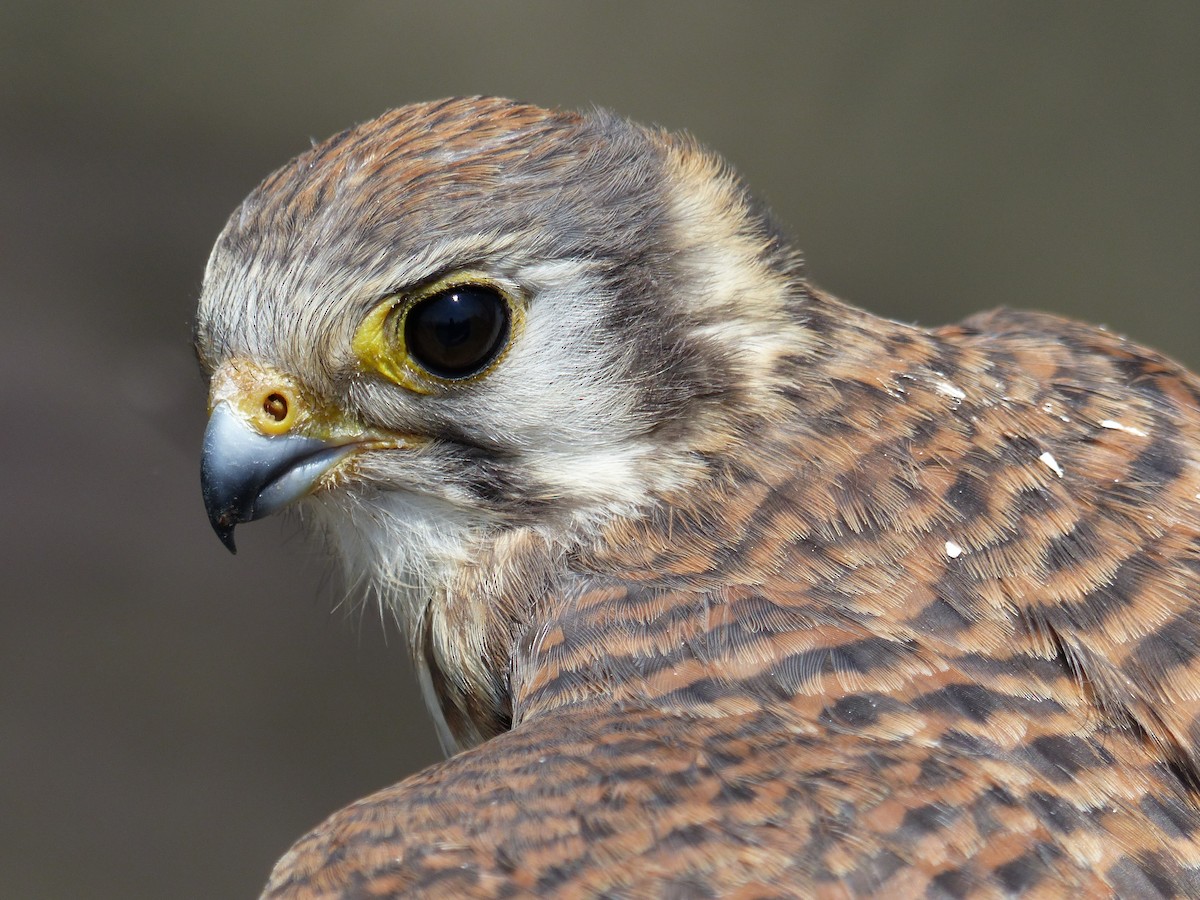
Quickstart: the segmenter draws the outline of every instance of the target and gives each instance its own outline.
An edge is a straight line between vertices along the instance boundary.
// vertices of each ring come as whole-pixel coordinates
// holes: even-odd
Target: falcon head
[[[463,693],[502,693],[497,660],[521,627],[524,581],[553,577],[561,558],[615,517],[632,516],[703,477],[712,459],[746,438],[755,416],[768,415],[773,361],[806,346],[799,261],[729,169],[687,139],[641,127],[602,111],[581,115],[479,97],[403,107],[320,143],[266,179],[235,211],[218,240],[206,270],[195,330],[198,355],[211,385],[202,466],[203,495],[212,526],[231,551],[235,525],[291,508],[328,540],[351,578],[371,586]]]

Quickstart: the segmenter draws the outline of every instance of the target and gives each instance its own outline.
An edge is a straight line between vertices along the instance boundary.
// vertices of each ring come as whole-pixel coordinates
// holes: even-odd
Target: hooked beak
[[[217,536],[230,551],[235,553],[234,532],[236,525],[270,515],[311,492],[322,477],[355,450],[355,442],[336,443],[291,433],[265,435],[250,425],[228,401],[220,401],[213,408],[204,436],[201,470],[201,484],[206,511]]]

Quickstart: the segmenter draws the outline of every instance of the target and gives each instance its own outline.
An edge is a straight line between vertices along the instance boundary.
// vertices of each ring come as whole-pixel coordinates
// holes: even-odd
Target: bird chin
[[[374,598],[384,610],[395,616],[407,634],[434,593],[448,582],[452,571],[470,559],[469,545],[483,523],[463,509],[432,497],[399,490],[353,492],[339,487],[316,492],[295,505],[305,529],[328,547],[346,578],[348,593],[360,595],[355,600]]]

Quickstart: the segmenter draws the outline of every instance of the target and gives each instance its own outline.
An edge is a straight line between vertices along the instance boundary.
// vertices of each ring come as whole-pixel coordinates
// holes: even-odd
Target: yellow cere
[[[210,387],[209,414],[221,401],[230,404],[244,420],[262,434],[270,436],[297,433],[320,439],[356,438],[364,432],[360,425],[346,419],[340,411],[316,404],[303,390],[295,379],[271,367],[258,365],[242,358],[225,361],[214,373]]]

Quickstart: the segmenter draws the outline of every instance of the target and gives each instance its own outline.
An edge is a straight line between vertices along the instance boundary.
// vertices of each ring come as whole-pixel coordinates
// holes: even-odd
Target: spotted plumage
[[[470,896],[659,897],[1200,895],[1200,381],[1175,363],[1106,331],[1044,315],[1001,310],[933,331],[882,320],[820,293],[778,227],[721,162],[688,140],[599,113],[578,115],[476,98],[405,107],[320,144],[266,180],[232,217],[210,260],[197,322],[197,348],[213,383],[203,478],[210,517],[230,544],[234,525],[289,505],[338,549],[348,575],[401,617],[451,758],[330,817],[279,861],[265,897]],[[444,305],[461,284],[494,299],[505,337],[463,378],[434,377],[405,318],[431,295]]]

